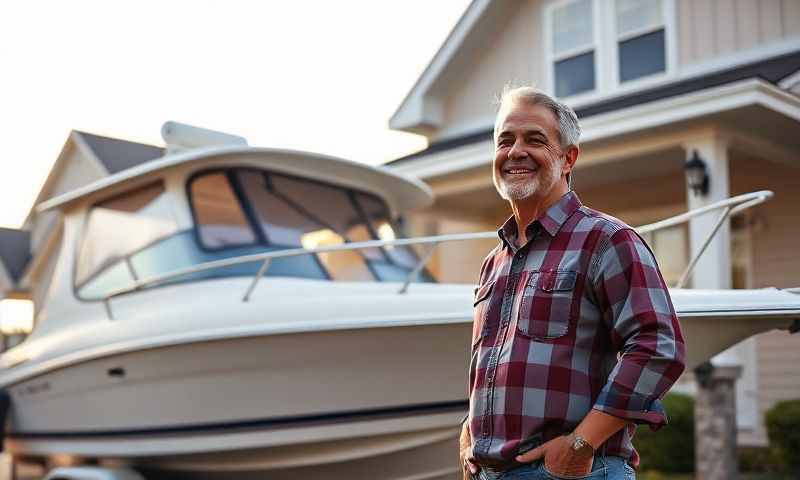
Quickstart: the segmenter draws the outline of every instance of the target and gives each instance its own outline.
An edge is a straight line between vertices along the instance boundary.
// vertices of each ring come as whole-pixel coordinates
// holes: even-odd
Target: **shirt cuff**
[[[624,394],[607,389],[602,391],[592,408],[636,424],[648,424],[652,430],[657,430],[668,423],[666,412],[660,399],[634,393],[630,394]]]

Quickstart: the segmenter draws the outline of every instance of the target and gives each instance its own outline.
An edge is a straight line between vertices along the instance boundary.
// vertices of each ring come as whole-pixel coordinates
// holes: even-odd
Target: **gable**
[[[438,79],[431,89],[430,94],[439,100],[442,111],[442,121],[438,129],[428,138],[434,142],[471,133],[493,124],[497,101],[505,84],[520,85],[540,85],[544,83],[544,53],[542,48],[544,33],[538,26],[543,22],[541,4],[536,1],[519,2],[514,14],[497,20],[498,30],[487,36],[469,53],[469,64],[459,66],[457,61]]]
[[[429,133],[442,119],[442,106],[435,94],[436,87],[447,83],[442,81],[442,75],[452,76],[464,71],[469,71],[472,65],[472,57],[475,52],[481,50],[487,39],[492,38],[502,27],[507,19],[514,15],[520,4],[520,0],[473,0],[458,22],[389,121],[389,128],[423,134]]]

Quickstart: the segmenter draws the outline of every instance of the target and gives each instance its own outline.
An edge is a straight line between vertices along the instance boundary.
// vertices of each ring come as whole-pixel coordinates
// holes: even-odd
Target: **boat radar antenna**
[[[198,148],[233,145],[248,146],[247,140],[243,137],[227,133],[194,126],[173,121],[166,121],[161,128],[161,134],[166,146],[167,154],[175,153]]]

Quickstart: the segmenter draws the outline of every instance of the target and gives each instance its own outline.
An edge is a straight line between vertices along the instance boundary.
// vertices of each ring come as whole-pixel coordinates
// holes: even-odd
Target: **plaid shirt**
[[[631,442],[637,423],[648,423],[654,430],[668,422],[660,400],[684,369],[685,347],[676,315],[655,259],[645,242],[628,226],[618,220],[583,206],[575,193],[569,192],[526,228],[527,243],[520,248],[515,247],[516,223],[512,216],[498,232],[501,242],[484,260],[474,301],[474,325],[469,380],[470,413],[468,418],[473,444],[471,460],[480,465],[506,468],[514,465],[513,457],[555,437],[571,432],[593,408],[630,421],[627,426],[610,437],[603,447],[606,455],[622,456],[638,466],[638,456]]]

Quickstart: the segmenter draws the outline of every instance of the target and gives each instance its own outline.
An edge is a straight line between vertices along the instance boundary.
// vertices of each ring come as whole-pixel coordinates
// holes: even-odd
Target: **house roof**
[[[30,233],[26,231],[7,228],[0,228],[0,260],[14,283],[18,282],[22,276],[27,265],[31,257],[30,252]]]
[[[75,131],[86,143],[107,170],[112,175],[121,171],[141,164],[148,161],[164,156],[165,150],[161,147],[102,136],[80,131]]]
[[[798,65],[800,65],[800,50],[790,53],[727,69],[711,74],[686,79],[640,91],[630,94],[600,101],[579,107],[575,111],[579,118],[583,119],[588,117],[668,98],[674,97],[747,79],[761,79],[775,85],[779,84],[784,79],[798,72]],[[386,165],[398,165],[406,161],[470,144],[491,139],[493,132],[492,125],[457,137],[430,144],[426,149],[390,161]]]

